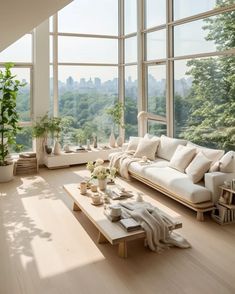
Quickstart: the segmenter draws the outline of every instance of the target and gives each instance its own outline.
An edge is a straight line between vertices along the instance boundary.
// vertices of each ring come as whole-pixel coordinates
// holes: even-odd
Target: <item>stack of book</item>
[[[141,229],[141,227],[139,223],[132,218],[123,218],[125,219],[121,219],[119,222],[126,231],[129,232]]]
[[[38,171],[38,165],[37,160],[36,153],[30,152],[26,152],[28,153],[23,153],[19,154],[19,158],[16,163],[16,174],[26,174],[37,173]]]
[[[212,213],[212,218],[217,222],[220,224],[226,224],[235,222],[235,205],[230,205],[222,203],[218,203]]]

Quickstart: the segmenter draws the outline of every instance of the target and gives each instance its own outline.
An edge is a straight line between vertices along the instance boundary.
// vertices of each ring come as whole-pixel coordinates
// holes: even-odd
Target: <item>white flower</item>
[[[95,167],[98,166],[103,165],[104,164],[104,160],[99,158],[99,160],[98,158],[95,162]]]
[[[95,166],[94,165],[92,161],[89,161],[86,166],[89,171],[92,172],[93,172]]]
[[[105,167],[101,165],[100,165],[96,167],[95,167],[93,172],[92,175],[94,177],[98,179],[106,179],[108,175],[106,167]]]

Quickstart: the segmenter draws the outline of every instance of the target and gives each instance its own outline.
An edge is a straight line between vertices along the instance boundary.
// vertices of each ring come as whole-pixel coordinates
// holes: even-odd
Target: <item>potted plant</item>
[[[18,124],[19,120],[19,116],[16,109],[16,100],[19,89],[25,85],[25,83],[21,83],[19,80],[15,79],[16,76],[12,74],[11,69],[13,67],[13,63],[6,63],[5,66],[5,71],[0,70],[0,182],[5,182],[9,181],[13,179],[13,162],[8,159],[9,153],[9,146],[13,145],[17,146],[15,137],[18,131],[21,129]]]
[[[89,161],[86,166],[87,168],[91,173],[91,180],[93,179],[97,179],[98,181],[98,185],[100,190],[104,190],[106,189],[107,179],[110,179],[112,182],[117,173],[117,169],[113,167],[107,167],[102,164],[104,164],[104,160],[100,159],[97,159],[95,162]]]
[[[37,152],[41,153],[45,150],[46,150],[48,154],[50,149],[47,145],[48,141],[48,137],[51,135],[54,138],[56,138],[55,142],[54,151],[55,154],[59,154],[61,149],[60,147],[59,140],[60,134],[62,130],[62,118],[56,117],[50,117],[47,112],[43,117],[40,117],[34,124],[32,129],[33,131],[33,137],[40,139],[39,146],[39,151]]]
[[[118,126],[119,134],[118,138],[117,139],[117,144],[118,146],[122,146],[124,140],[120,134],[120,128],[124,129],[125,127],[122,120],[123,118],[124,111],[124,107],[123,103],[119,102],[116,102],[113,107],[107,109],[107,114],[111,116],[113,122],[113,126],[111,131],[110,140],[110,145],[111,147],[115,147],[115,140],[113,128],[114,130],[115,126]]]

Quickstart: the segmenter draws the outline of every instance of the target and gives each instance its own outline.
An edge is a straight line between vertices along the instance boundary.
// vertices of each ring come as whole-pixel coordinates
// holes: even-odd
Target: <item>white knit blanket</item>
[[[145,202],[130,202],[128,203],[119,203],[122,207],[122,218],[131,217],[135,219],[141,226],[145,230],[146,234],[146,240],[145,244],[153,251],[159,252],[162,250],[171,246],[176,246],[182,248],[190,248],[191,246],[188,241],[178,234],[169,229],[169,227],[174,228],[174,222],[169,218],[160,210],[149,203]]]
[[[141,160],[138,158],[134,158],[133,156],[134,152],[132,151],[126,151],[122,152],[119,152],[112,156],[111,160],[110,161],[109,167],[115,167],[118,171],[120,175],[124,178],[128,180],[130,180],[130,177],[128,171],[128,167],[131,162]]]

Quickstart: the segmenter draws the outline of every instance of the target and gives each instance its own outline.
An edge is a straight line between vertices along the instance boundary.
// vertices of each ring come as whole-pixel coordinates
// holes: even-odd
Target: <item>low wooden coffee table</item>
[[[74,202],[73,207],[73,211],[82,211],[89,219],[95,226],[99,230],[98,237],[98,243],[105,243],[109,242],[113,245],[118,244],[118,255],[123,258],[127,258],[127,241],[133,240],[146,237],[145,231],[141,229],[131,232],[127,232],[123,229],[119,223],[111,222],[104,214],[104,209],[103,205],[99,206],[95,206],[91,204],[91,192],[89,192],[85,195],[81,195],[78,188],[78,184],[68,184],[63,187],[70,197],[71,196]],[[144,200],[149,202],[160,209],[172,219],[175,225],[172,229],[177,229],[182,227],[182,223],[178,214],[149,197],[144,195]],[[129,198],[127,201],[131,201]]]

